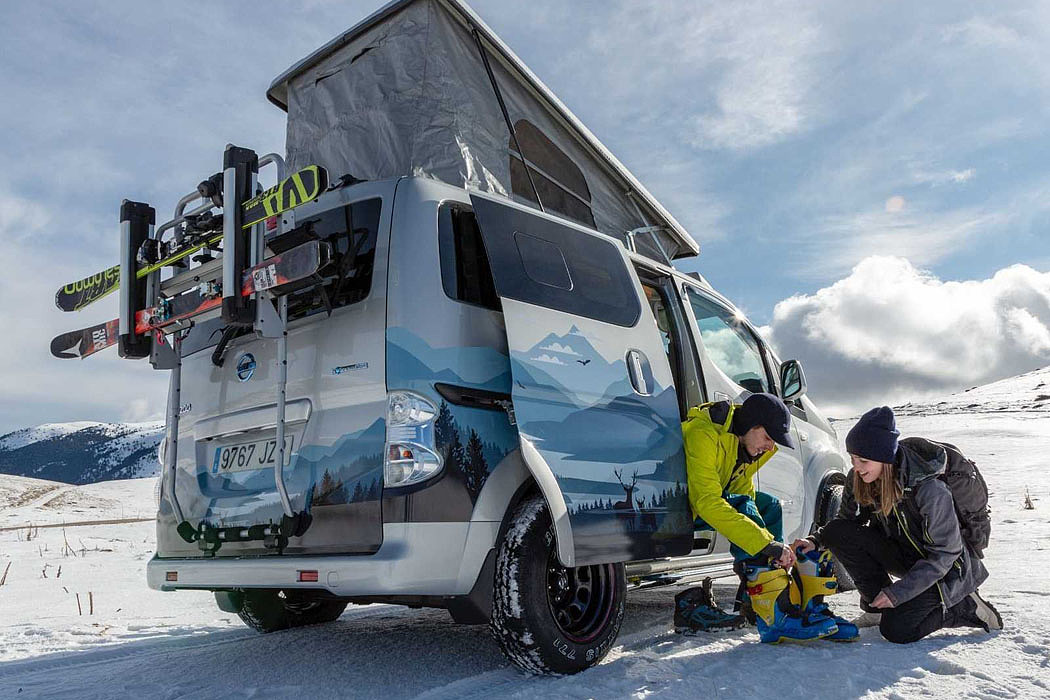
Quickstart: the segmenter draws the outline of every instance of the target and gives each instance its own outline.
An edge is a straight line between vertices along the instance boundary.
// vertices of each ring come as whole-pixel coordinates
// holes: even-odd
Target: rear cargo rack
[[[312,521],[307,505],[299,512],[294,510],[284,481],[286,417],[288,293],[303,288],[290,283],[312,278],[307,274],[291,279],[285,272],[283,260],[309,261],[299,264],[319,284],[318,269],[328,263],[331,251],[325,243],[313,242],[265,259],[267,227],[275,230],[275,237],[294,227],[294,207],[315,199],[327,188],[327,172],[314,165],[286,178],[284,158],[272,152],[259,158],[253,151],[230,144],[225,149],[223,171],[203,180],[196,190],[179,198],[172,219],[155,227],[155,210],[147,204],[125,200],[121,207],[120,306],[118,348],[124,358],[149,358],[154,369],[172,371],[166,418],[162,476],[164,493],[175,514],[179,536],[208,552],[215,552],[223,542],[262,540],[267,547],[283,551],[290,537],[303,535]],[[283,511],[281,522],[237,527],[215,527],[203,521],[194,527],[184,516],[176,491],[183,339],[192,326],[221,317],[225,328],[249,330],[277,342],[276,430],[275,485]],[[258,193],[258,170],[268,164],[276,168],[277,186]],[[162,261],[149,260],[143,277],[143,251],[167,251]],[[163,267],[176,268],[168,279],[160,280]],[[189,205],[200,198],[204,203],[187,211]],[[216,227],[221,212],[221,233]],[[192,260],[187,257],[199,251],[200,255]]]

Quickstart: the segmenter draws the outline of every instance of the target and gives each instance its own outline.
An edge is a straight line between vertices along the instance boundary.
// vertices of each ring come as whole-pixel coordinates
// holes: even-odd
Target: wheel
[[[284,629],[324,623],[333,621],[341,615],[347,606],[347,601],[305,598],[295,593],[269,589],[247,589],[239,593],[240,602],[237,614],[245,624],[261,633],[268,633]]]
[[[820,514],[820,524],[823,525],[830,521],[838,512],[842,501],[845,485],[837,484],[829,486],[825,489],[822,501],[822,506]],[[837,559],[833,559],[834,569],[839,591],[849,591],[855,589],[854,581],[847,570],[840,563]]]
[[[557,560],[554,535],[549,511],[542,496],[535,496],[518,505],[497,553],[490,627],[503,652],[518,666],[527,672],[549,674],[573,674],[596,664],[605,656],[617,637],[625,613],[626,581],[623,563],[599,564],[566,569]]]

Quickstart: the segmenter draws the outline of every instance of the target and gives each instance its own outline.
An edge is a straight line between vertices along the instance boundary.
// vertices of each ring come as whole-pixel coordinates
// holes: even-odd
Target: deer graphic
[[[618,480],[621,486],[625,491],[625,500],[617,502],[613,504],[613,509],[618,510],[635,510],[635,503],[633,497],[633,493],[635,489],[637,480],[637,470],[632,475],[630,486],[626,485],[622,478],[622,470],[616,470],[614,473]]]

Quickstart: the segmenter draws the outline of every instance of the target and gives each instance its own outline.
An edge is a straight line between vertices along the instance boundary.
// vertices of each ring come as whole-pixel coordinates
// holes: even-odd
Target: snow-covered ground
[[[948,398],[943,405],[909,406],[898,420],[903,433],[953,442],[978,463],[990,486],[994,526],[986,561],[992,576],[981,591],[1001,609],[1007,629],[992,635],[970,630],[945,630],[910,646],[895,646],[882,640],[875,629],[865,629],[859,643],[769,647],[759,644],[753,630],[682,639],[671,632],[672,587],[633,593],[619,643],[600,666],[572,678],[536,678],[523,676],[504,659],[484,626],[455,626],[443,611],[415,611],[384,605],[351,608],[334,624],[261,636],[244,628],[236,617],[218,611],[209,593],[159,593],[145,588],[144,565],[151,555],[155,526],[146,522],[34,530],[0,531],[0,576],[11,561],[6,582],[0,588],[0,698],[169,698],[404,697],[447,698],[496,697],[721,697],[1050,698],[1050,415],[1036,399],[1050,381],[1047,370]],[[0,475],[0,529],[14,524],[129,518],[152,511],[154,480],[146,479],[74,487]],[[847,616],[857,612],[855,592],[831,600]],[[1036,509],[1022,509],[1027,488]],[[716,593],[727,598],[734,588],[725,584]],[[842,436],[851,422],[835,423]]]

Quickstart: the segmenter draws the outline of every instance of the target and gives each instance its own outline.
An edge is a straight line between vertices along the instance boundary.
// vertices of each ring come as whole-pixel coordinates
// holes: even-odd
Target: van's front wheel
[[[570,568],[562,567],[556,556],[554,535],[548,508],[542,496],[535,496],[520,504],[500,545],[496,563],[491,628],[504,653],[523,670],[535,673],[571,674],[581,671],[597,663],[605,656],[617,637],[625,611],[626,582],[623,564],[604,564]]]

